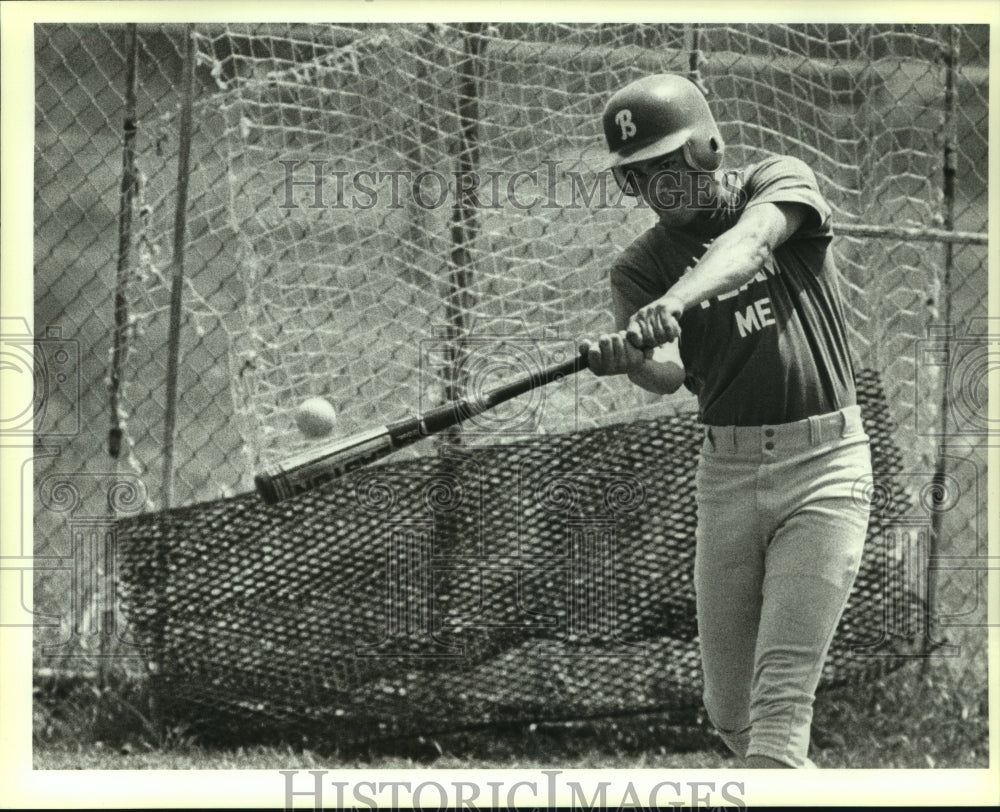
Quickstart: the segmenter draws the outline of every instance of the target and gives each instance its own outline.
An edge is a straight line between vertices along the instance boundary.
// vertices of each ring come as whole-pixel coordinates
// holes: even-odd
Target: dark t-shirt
[[[835,269],[830,250],[832,235],[830,208],[820,193],[813,173],[801,160],[778,156],[726,175],[727,200],[686,228],[668,228],[659,223],[640,236],[619,257],[611,269],[611,285],[632,313],[665,293],[701,257],[715,236],[732,227],[747,208],[766,202],[803,204],[811,210],[798,231],[771,254],[760,273],[743,287],[689,308],[681,318],[680,354],[686,370],[685,386],[698,396],[700,420],[709,425],[758,425],[790,422],[855,404],[854,378]]]

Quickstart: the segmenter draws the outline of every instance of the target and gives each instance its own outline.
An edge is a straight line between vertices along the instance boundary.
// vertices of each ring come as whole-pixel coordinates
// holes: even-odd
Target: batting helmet
[[[685,160],[694,170],[713,171],[721,165],[724,147],[720,132],[703,94],[696,84],[683,76],[672,74],[657,74],[637,80],[617,91],[608,102],[603,113],[604,132],[612,158],[610,166],[621,184],[622,179],[619,167],[625,164],[644,161],[682,148]]]

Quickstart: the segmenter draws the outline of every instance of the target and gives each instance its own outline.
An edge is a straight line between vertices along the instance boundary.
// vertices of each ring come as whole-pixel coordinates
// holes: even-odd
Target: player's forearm
[[[647,358],[640,366],[630,369],[627,374],[632,383],[650,392],[660,395],[669,395],[677,391],[683,383],[685,376],[683,368],[672,362],[662,362]]]
[[[762,233],[754,231],[741,234],[737,228],[719,236],[708,249],[699,262],[670,288],[664,298],[670,297],[678,301],[682,312],[715,296],[735,290],[750,281],[764,266],[771,249],[766,238]]]
[[[711,245],[702,258],[659,298],[641,308],[631,317],[626,331],[630,342],[638,348],[649,349],[674,341],[681,335],[680,319],[686,310],[715,296],[737,289],[750,281],[763,267],[770,252],[770,243],[764,234],[755,229],[737,227],[719,236]]]
[[[580,353],[587,356],[589,367],[593,373],[600,376],[626,374],[633,383],[655,394],[671,394],[683,384],[685,377],[684,368],[675,344],[670,347],[652,348],[644,351],[639,349],[627,340],[625,330],[604,334],[597,340],[583,340],[580,345]],[[625,318],[619,313],[619,324]],[[617,305],[621,310],[619,301]]]

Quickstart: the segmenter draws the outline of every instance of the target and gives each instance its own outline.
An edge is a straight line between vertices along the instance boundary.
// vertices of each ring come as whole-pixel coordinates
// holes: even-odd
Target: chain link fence
[[[877,369],[888,394],[905,477],[919,507],[898,542],[940,563],[924,574],[941,621],[930,635],[947,632],[955,679],[974,692],[986,683],[985,571],[976,564],[986,552],[986,372],[999,328],[986,319],[988,26],[849,26],[507,25],[471,29],[447,26],[197,26],[187,201],[175,430],[164,436],[184,59],[188,37],[184,26],[138,27],[134,113],[134,200],[123,209],[123,143],[129,143],[129,30],[114,25],[42,25],[35,28],[35,336],[3,336],[9,347],[33,341],[36,355],[35,577],[37,664],[93,668],[108,651],[133,655],[109,597],[115,566],[110,538],[117,518],[163,509],[169,476],[173,506],[223,498],[249,491],[253,468],[298,443],[287,409],[307,394],[329,395],[324,381],[344,382],[349,390],[337,405],[345,432],[391,419],[426,396],[415,346],[435,337],[435,328],[529,315],[529,328],[552,326],[570,339],[610,324],[602,273],[615,251],[647,224],[642,212],[548,207],[471,213],[448,207],[336,212],[324,220],[308,209],[315,186],[294,188],[295,206],[281,207],[289,171],[280,160],[334,159],[345,174],[369,168],[435,170],[448,178],[473,154],[481,169],[532,170],[558,158],[560,171],[591,178],[602,166],[599,109],[611,89],[641,74],[664,69],[688,73],[706,84],[734,167],[773,151],[794,154],[812,164],[837,215],[837,259],[844,276],[854,347],[863,367]],[[626,387],[594,379],[578,397],[582,424],[547,427],[555,431],[636,419],[651,405]],[[111,379],[116,294],[126,306],[121,378]],[[126,208],[132,219],[124,286],[116,284],[121,222]],[[466,126],[478,112],[457,106],[462,81],[472,79],[479,105],[475,140]],[[399,313],[418,309],[423,320],[400,326]],[[680,399],[654,409],[690,410],[691,403]],[[121,455],[112,454],[115,427],[121,428]]]

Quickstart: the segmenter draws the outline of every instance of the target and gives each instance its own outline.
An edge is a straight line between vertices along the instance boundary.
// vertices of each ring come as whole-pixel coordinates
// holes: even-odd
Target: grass
[[[399,770],[432,768],[437,769],[487,770],[502,769],[546,769],[557,767],[564,769],[703,769],[720,768],[736,762],[713,751],[665,756],[643,754],[638,757],[611,756],[601,752],[569,759],[556,753],[546,758],[516,758],[501,760],[468,758],[445,753],[429,765],[426,761],[402,756],[387,756],[373,760],[332,758],[311,751],[265,747],[248,747],[225,751],[211,750],[193,745],[168,751],[120,754],[105,747],[87,748],[66,746],[49,749],[35,756],[35,769],[124,770],[209,770],[320,769],[333,770],[356,769]]]
[[[34,769],[219,770],[246,769],[413,769],[514,769],[559,767],[566,769],[707,769],[739,766],[705,725],[676,726],[655,715],[562,724],[530,724],[422,737],[401,738],[343,748],[251,744],[227,748],[208,746],[183,726],[157,723],[155,705],[141,680],[117,677],[102,689],[86,680],[54,681],[35,689]],[[816,699],[811,758],[822,768],[882,769],[981,768],[988,766],[988,701],[986,689],[960,690],[947,670],[933,664],[922,674],[917,663],[872,683],[826,692]]]
[[[986,768],[989,764],[989,699],[985,680],[973,690],[961,688],[944,666],[933,665],[921,674],[919,664],[914,663],[905,671],[870,684],[839,690],[818,698],[813,723],[813,758],[819,766],[859,769]]]

